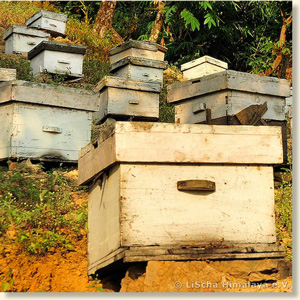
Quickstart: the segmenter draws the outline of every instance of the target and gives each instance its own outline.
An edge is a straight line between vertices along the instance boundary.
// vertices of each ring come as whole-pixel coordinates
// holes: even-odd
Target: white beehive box
[[[2,68],[0,68],[0,82],[1,82],[16,80],[16,69]]]
[[[0,160],[4,160],[10,158],[27,158],[59,161],[74,162],[78,161],[78,154],[80,149],[90,142],[92,118],[92,112],[99,108],[99,100],[95,93],[91,91],[45,84],[35,83],[23,81],[13,81],[0,83],[0,122],[2,130],[0,142]]]
[[[100,102],[100,110],[94,113],[94,118],[97,123],[102,122],[108,117],[112,117],[121,120],[132,118],[136,120],[158,120],[159,116],[159,96],[161,89],[160,83],[151,82],[151,83],[140,81],[118,78],[119,77],[105,76],[99,83],[95,89],[96,92],[99,92]]]
[[[281,129],[277,127],[249,126],[222,126],[132,122],[116,122],[106,138],[102,137],[82,149],[79,156],[79,184],[90,184],[89,205],[89,236],[88,247],[89,263],[88,272],[92,273],[122,258],[126,261],[147,260],[158,246],[161,255],[168,247],[171,261],[183,257],[172,253],[171,248],[195,244],[217,242],[223,239],[226,243],[239,244],[252,243],[261,244],[273,244],[276,240],[274,212],[273,169],[269,164],[282,163]],[[153,255],[150,260],[163,259]]]
[[[26,26],[35,28],[45,30],[50,33],[51,33],[52,36],[64,36],[65,34],[67,18],[67,15],[52,12],[48,11],[40,10],[31,17],[25,21]]]
[[[86,50],[85,46],[72,45],[60,43],[52,42],[42,42],[31,50],[28,54],[28,58],[31,64],[33,72],[33,76],[36,76],[42,73],[46,73],[67,75],[71,77],[83,77],[82,71],[83,61],[83,57]]]
[[[168,87],[168,103],[175,103],[175,121],[179,123],[200,123],[206,121],[206,109],[211,109],[211,119],[213,120],[224,117],[234,116],[244,109],[252,105],[259,105],[267,102],[267,110],[262,117],[264,119],[283,121],[285,118],[284,108],[285,104],[285,98],[290,95],[290,82],[287,80],[263,76],[228,70],[196,79],[173,84]]]
[[[204,56],[202,57],[194,60],[187,63],[181,65],[181,71],[183,72],[183,76],[188,79],[192,79],[197,78],[211,74],[218,72],[224,71],[224,70],[228,69],[228,64],[225,62],[214,58],[209,56]]]
[[[3,37],[5,41],[5,54],[20,54],[27,55],[28,52],[41,42],[49,40],[50,34],[37,29],[29,28],[25,26],[13,25],[4,32]]]
[[[163,61],[166,51],[167,53],[167,48],[158,44],[147,41],[141,41],[131,40],[109,50],[109,54],[110,64],[113,64],[127,57],[138,57],[143,58]]]
[[[167,62],[136,57],[127,57],[111,65],[109,69],[110,73],[114,76],[126,79],[140,80],[150,82],[156,82],[163,83],[163,72],[167,67]]]
[[[169,103],[175,104],[175,122],[192,124],[199,123],[206,123],[222,125],[270,125],[282,126],[283,130],[283,134],[284,160],[287,161],[287,142],[285,112],[285,98],[290,95],[290,83],[288,80],[271,77],[263,76],[228,70],[220,72],[199,78],[174,84],[168,87],[168,93],[167,98]]]

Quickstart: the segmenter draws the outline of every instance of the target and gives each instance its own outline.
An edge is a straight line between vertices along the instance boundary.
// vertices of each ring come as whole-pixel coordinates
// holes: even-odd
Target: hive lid
[[[221,68],[228,69],[228,64],[225,62],[214,58],[209,56],[204,56],[186,63],[181,65],[181,71],[185,71],[192,68],[205,63],[209,63],[217,66]]]
[[[0,68],[0,82],[5,81],[5,82],[10,81],[16,80],[16,69],[4,68]]]
[[[0,103],[17,102],[21,102],[28,103],[51,106],[75,109],[89,111],[98,111],[100,107],[100,103],[99,96],[94,92],[90,90],[60,86],[49,84],[38,83],[19,80],[4,82],[0,83]]]
[[[137,57],[133,57],[129,56],[131,57],[126,57],[122,59],[117,62],[110,65],[109,70],[111,72],[116,70],[128,64],[136,65],[146,67],[150,67],[163,70],[167,69],[167,62],[163,61],[156,60],[144,58]]]
[[[50,34],[40,30],[26,27],[27,26],[12,25],[8,29],[7,28],[3,34],[3,39],[6,40],[10,35],[14,33],[29,36],[45,38],[49,38],[50,36]]]
[[[26,20],[25,24],[26,26],[30,26],[33,22],[42,17],[43,17],[59,21],[66,22],[68,17],[67,16],[67,15],[57,13],[48,11],[40,10],[28,19]]]
[[[38,44],[38,45],[28,52],[28,59],[30,60],[34,57],[41,52],[45,50],[62,52],[80,54],[84,55],[86,51],[86,47],[84,46],[66,44],[62,43],[58,43],[50,41],[42,41],[42,42]]]
[[[126,50],[130,48],[135,48],[147,50],[152,51],[158,51],[167,52],[167,48],[158,44],[148,41],[142,41],[130,40],[109,50],[109,56],[111,56]]]
[[[93,91],[97,92],[102,90],[107,87],[122,88],[120,89],[135,90],[151,92],[160,92],[161,90],[161,85],[160,83],[152,82],[147,82],[136,80],[120,78],[120,77],[109,76],[105,76],[98,84]],[[126,93],[126,91],[123,92]]]
[[[263,76],[230,70],[227,70],[197,78],[173,84],[168,87],[168,93],[167,98],[168,102],[180,101],[194,97],[225,90],[235,90],[245,92],[262,94],[283,97],[288,97],[290,94],[290,81],[285,79],[280,79],[273,77]]]
[[[281,126],[241,126],[237,125],[227,126],[217,125],[183,124],[141,122],[131,122],[114,122],[110,131],[107,127],[108,134],[100,136],[97,141],[89,144],[80,151],[79,158],[79,184],[84,184],[90,181],[103,171],[116,163],[148,163],[171,164],[273,164],[279,164],[283,162],[283,152],[281,132]]]

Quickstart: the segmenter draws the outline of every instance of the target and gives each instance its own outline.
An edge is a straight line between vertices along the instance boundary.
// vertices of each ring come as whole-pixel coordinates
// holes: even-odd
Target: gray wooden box
[[[102,135],[98,140],[82,149],[79,155],[79,184],[90,184],[89,203],[88,273],[90,274],[120,259],[126,262],[154,260],[185,260],[214,257],[240,258],[271,257],[275,253],[261,253],[269,246],[275,247],[276,235],[274,209],[273,168],[269,165],[282,162],[281,130],[277,127],[249,126],[229,126],[132,122],[116,122],[106,136]],[[204,245],[220,243],[224,239],[225,249],[221,252],[206,251]],[[253,253],[236,248],[246,244],[255,244]],[[193,244],[199,246],[198,252],[189,250]],[[255,251],[257,246],[265,249]]]
[[[40,10],[28,19],[25,21],[26,26],[40,29],[45,30],[50,33],[51,33],[52,36],[65,36],[66,25],[67,19],[67,15],[57,13],[48,11]]]
[[[109,70],[112,75],[118,77],[124,78],[126,79],[141,80],[149,82],[156,82],[163,83],[163,72],[167,67],[167,62],[143,58],[135,57],[127,57],[115,63],[110,66]]]
[[[0,82],[7,81],[17,80],[16,79],[16,69],[2,68],[0,68]]]
[[[109,50],[109,54],[110,64],[113,64],[117,62],[126,57],[138,57],[143,58],[163,61],[166,51],[167,53],[167,48],[158,44],[147,41],[141,41],[131,40],[124,43]]]
[[[96,92],[99,92],[100,102],[100,110],[94,113],[94,118],[97,124],[98,123],[104,122],[107,117],[112,117],[118,120],[125,120],[129,119],[140,120],[147,120],[154,121],[159,119],[159,96],[161,89],[161,84],[153,82],[151,83],[140,81],[132,80],[109,76],[105,76],[99,83],[95,89]]]
[[[2,130],[0,142],[0,160],[5,160],[9,158],[26,158],[58,161],[77,162],[79,150],[90,142],[92,118],[92,112],[99,108],[99,100],[96,94],[91,91],[45,84],[35,83],[23,81],[0,82],[0,125]]]
[[[28,53],[28,58],[31,64],[33,72],[33,77],[43,73],[58,74],[67,75],[70,77],[83,77],[82,69],[83,63],[83,57],[86,50],[85,46],[72,45],[60,43],[52,42],[47,42],[43,41]]]
[[[27,55],[28,52],[41,42],[49,40],[50,34],[37,29],[29,28],[25,26],[13,25],[4,32],[3,37],[5,41],[5,54],[20,54]]]
[[[192,124],[201,123],[206,123],[224,125],[277,125],[283,127],[283,142],[285,163],[287,159],[287,143],[285,113],[285,100],[290,94],[290,83],[288,80],[239,72],[230,70],[224,71],[198,78],[174,84],[168,87],[168,102],[175,104],[175,123],[188,123]]]
[[[225,62],[214,58],[209,56],[204,56],[202,57],[194,60],[187,63],[181,65],[181,71],[183,72],[183,76],[188,79],[192,79],[197,78],[211,74],[223,71],[227,69],[228,69],[228,64]]]

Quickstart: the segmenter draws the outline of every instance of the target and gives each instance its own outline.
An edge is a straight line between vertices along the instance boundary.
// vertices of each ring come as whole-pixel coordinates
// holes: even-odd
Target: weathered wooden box
[[[131,261],[199,259],[213,254],[228,258],[247,257],[268,257],[277,254],[271,253],[261,253],[275,247],[276,238],[274,212],[273,169],[270,164],[282,163],[281,127],[229,126],[129,122],[117,122],[98,139],[81,150],[79,157],[79,184],[89,184],[89,234],[88,247],[89,263],[88,270],[90,274],[120,259],[127,263]],[[222,247],[215,253],[199,245],[217,244],[223,241]],[[248,252],[245,245],[256,244],[254,253],[240,253]],[[257,246],[264,249],[257,250]]]
[[[25,21],[26,26],[40,29],[45,30],[50,33],[51,33],[52,36],[64,36],[65,34],[67,18],[67,15],[52,12],[48,11],[40,10],[28,19]]]
[[[38,75],[42,73],[47,73],[67,75],[71,77],[83,77],[82,71],[83,61],[83,57],[86,50],[85,46],[72,45],[60,43],[52,42],[42,42],[31,50],[28,54],[28,59],[30,59],[31,64],[34,76]]]
[[[214,58],[209,56],[204,56],[202,57],[194,60],[187,63],[181,65],[181,71],[183,72],[183,76],[188,79],[192,79],[197,78],[211,74],[223,71],[227,69],[228,69],[228,64],[225,62]]]
[[[5,54],[20,54],[27,55],[28,52],[41,42],[49,40],[50,34],[37,29],[29,28],[25,26],[13,25],[4,32],[3,37],[5,41]]]
[[[162,83],[163,81],[163,72],[167,67],[167,62],[143,58],[135,57],[127,57],[115,63],[110,66],[109,70],[112,75],[118,77],[127,79],[140,80],[151,82],[152,81]]]
[[[109,76],[105,76],[99,83],[95,89],[96,92],[99,92],[100,102],[100,109],[94,113],[94,118],[97,123],[103,122],[108,117],[112,117],[118,120],[126,120],[132,118],[135,120],[147,120],[154,121],[159,119],[159,96],[161,89],[160,83],[151,82],[151,83],[140,81],[132,80]]]
[[[0,68],[0,82],[7,81],[17,80],[16,79],[16,69],[2,68]]]
[[[221,125],[275,125],[282,126],[283,130],[283,136],[284,156],[286,161],[287,146],[285,112],[285,98],[290,95],[290,83],[288,80],[245,73],[235,71],[228,70],[199,78],[174,84],[168,87],[168,94],[167,99],[169,103],[175,104],[175,122],[192,124],[199,123],[207,123]]]
[[[167,53],[167,48],[158,44],[147,41],[141,41],[131,40],[109,50],[109,54],[110,64],[113,64],[126,57],[130,57],[130,56],[150,59],[163,61],[166,51]]]
[[[45,84],[35,83],[23,81],[0,82],[0,125],[2,130],[0,138],[0,160],[4,160],[10,158],[26,158],[59,161],[74,162],[78,161],[78,156],[79,150],[90,142],[92,118],[92,112],[99,108],[99,100],[96,94],[91,91]]]

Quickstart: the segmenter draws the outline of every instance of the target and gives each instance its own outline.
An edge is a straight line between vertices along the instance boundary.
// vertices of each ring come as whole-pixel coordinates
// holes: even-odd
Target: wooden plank
[[[242,125],[256,125],[261,119],[265,112],[266,112],[268,108],[267,106],[267,102],[264,102],[264,104],[258,105],[252,105],[241,111],[237,114],[236,115],[236,116]]]
[[[148,41],[142,41],[130,40],[109,50],[109,56],[111,56],[118,53],[128,49],[131,48],[143,49],[144,50],[152,51],[157,52],[155,51],[167,52],[167,48],[156,43],[155,43]]]
[[[110,65],[109,70],[111,72],[115,71],[117,69],[126,65],[130,64],[138,66],[149,67],[151,68],[164,70],[167,69],[167,62],[162,61],[158,60],[144,58],[136,57],[127,57],[123,59],[122,59],[119,61]]]
[[[102,143],[96,143],[92,145],[89,148],[90,151],[86,152],[86,147],[84,151],[86,155],[79,154],[78,167],[79,174],[78,175],[78,184],[83,185],[90,181],[95,177],[103,170],[112,165],[116,162],[115,157],[115,141],[114,137],[111,137],[107,139]]]
[[[99,263],[105,257],[118,250],[121,244],[120,237],[120,222],[119,218],[120,214],[119,203],[120,192],[119,185],[120,180],[119,177],[119,171],[117,165],[106,174],[105,172],[93,185],[89,193],[88,222],[88,226],[89,230],[88,235],[88,251],[89,267]]]
[[[94,90],[95,92],[100,91],[106,87],[111,87],[129,90],[134,90],[152,92],[160,92],[161,90],[161,86],[159,83],[153,82],[150,83],[142,81],[133,80],[121,78],[110,76],[105,76],[98,84]]]
[[[11,81],[16,80],[16,69],[0,68],[0,82],[2,81],[6,82],[4,81]]]
[[[177,189],[183,191],[216,191],[215,182],[207,180],[184,180],[182,181],[178,181],[177,184]]]
[[[216,243],[223,239],[235,243],[274,243],[276,239],[274,208],[273,167],[253,166],[184,165],[138,164],[120,164],[121,172],[121,196],[120,200],[121,210],[121,230],[122,234],[121,241],[122,246],[173,245],[200,245],[208,241]],[[182,191],[177,191],[177,182],[188,178],[215,181],[216,192]],[[147,221],[151,219],[151,227]]]
[[[290,94],[290,82],[284,79],[280,79],[272,77],[262,76],[246,73],[228,70],[220,72],[202,77],[170,85],[168,88],[168,102],[182,101],[182,100],[226,89],[233,90],[237,90],[246,92],[270,95],[282,97],[288,97]]]
[[[15,101],[29,103],[59,107],[76,109],[90,111],[97,111],[100,106],[98,95],[92,91],[74,88],[65,87],[46,84],[29,82],[19,80],[0,84],[0,88],[1,94],[0,99],[0,103],[4,103],[8,101]],[[5,96],[1,95],[3,91]],[[11,91],[10,95],[7,93]]]
[[[130,256],[131,255],[135,255],[135,253],[143,253],[147,254],[152,252],[153,254],[166,253],[169,251],[169,253],[174,253],[172,252],[177,251],[176,253],[186,252],[201,251],[204,249],[207,251],[213,251],[217,253],[222,253],[225,251],[232,252],[234,251],[243,253],[248,252],[284,252],[285,250],[284,246],[281,246],[274,243],[233,243],[229,241],[219,241],[215,244],[216,248],[213,248],[211,242],[207,241],[208,242],[196,245],[180,245],[182,246],[174,245],[147,246],[131,246],[128,251],[126,255]],[[227,248],[217,248],[219,246],[227,246]]]
[[[249,253],[215,254],[197,254],[175,255],[165,255],[131,256],[126,256],[126,252],[123,262],[132,262],[151,261],[180,260],[214,260],[237,259],[243,259],[266,258],[281,258],[286,255],[282,252],[269,252],[267,253]]]

